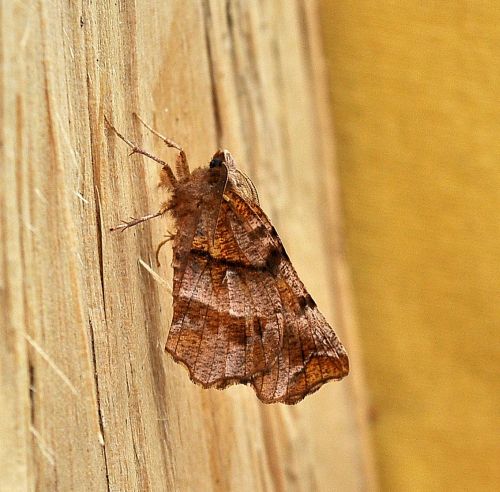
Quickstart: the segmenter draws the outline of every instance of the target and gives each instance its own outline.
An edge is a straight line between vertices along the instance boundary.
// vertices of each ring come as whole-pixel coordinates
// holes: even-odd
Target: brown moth
[[[339,380],[348,374],[349,364],[345,349],[305,288],[292,265],[274,227],[260,207],[255,185],[237,166],[228,150],[219,150],[213,156],[208,166],[190,172],[185,153],[179,145],[159,134],[141,120],[144,125],[168,145],[179,150],[174,173],[169,165],[130,142],[108,123],[111,129],[132,148],[132,152],[146,155],[162,165],[160,184],[171,191],[171,199],[156,213],[124,223],[114,229],[124,229],[169,212],[175,221],[176,232],[159,246],[157,251],[168,240],[173,240],[173,318],[165,349],[188,369],[191,380],[205,388],[214,387],[220,389],[236,383],[251,384],[260,400],[265,403],[295,404],[330,380]]]

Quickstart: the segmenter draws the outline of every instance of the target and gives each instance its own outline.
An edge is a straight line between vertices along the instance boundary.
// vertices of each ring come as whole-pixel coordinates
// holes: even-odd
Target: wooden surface
[[[0,13],[1,51],[0,101],[2,125],[0,219],[1,250],[0,439],[0,490],[226,491],[288,490],[373,490],[375,485],[367,435],[362,379],[342,247],[329,118],[315,2],[165,2],[140,0],[136,2],[3,2]],[[127,148],[104,128],[106,114],[123,133],[171,161],[175,155],[145,133],[132,117],[134,110],[185,147],[191,166],[205,165],[218,146],[229,148],[237,161],[252,177],[298,271],[327,318],[334,322],[352,358],[352,376],[340,383],[331,383],[295,407],[261,405],[250,388],[235,387],[223,392],[198,388],[189,381],[186,371],[163,353],[171,312],[169,247],[162,254],[161,280],[144,266],[153,264],[154,248],[169,228],[166,219],[119,234],[107,230],[124,218],[156,210],[162,197],[156,187],[158,166],[137,156],[127,158]]]

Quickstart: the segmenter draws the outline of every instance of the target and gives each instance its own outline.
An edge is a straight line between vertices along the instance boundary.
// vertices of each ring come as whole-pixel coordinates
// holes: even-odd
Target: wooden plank
[[[2,70],[0,82],[2,130],[1,206],[2,344],[0,348],[1,428],[1,490],[366,490],[374,487],[362,407],[357,397],[360,367],[344,382],[327,386],[295,407],[260,404],[249,387],[234,387],[222,392],[198,388],[190,382],[185,371],[162,352],[171,314],[170,289],[144,266],[153,264],[154,248],[170,225],[163,220],[120,234],[108,232],[120,219],[155,210],[163,197],[156,187],[158,169],[138,156],[128,157],[126,147],[104,127],[104,114],[126,135],[171,161],[175,155],[150,137],[131,116],[134,111],[185,146],[192,167],[206,164],[217,147],[227,147],[257,184],[264,208],[271,215],[300,274],[329,319],[335,320],[356,362],[356,345],[342,250],[329,241],[339,239],[333,155],[314,2],[142,2],[76,4],[72,2],[4,3],[1,18]],[[165,247],[159,275],[171,283],[170,254]]]

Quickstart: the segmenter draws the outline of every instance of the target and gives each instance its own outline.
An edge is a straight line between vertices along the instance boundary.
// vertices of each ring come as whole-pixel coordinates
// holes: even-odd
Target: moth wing
[[[305,289],[300,293],[295,292],[287,280],[296,275],[292,283],[300,282],[291,264],[281,265],[281,272],[277,280],[285,321],[285,326],[282,345],[277,361],[268,372],[256,376],[252,383],[259,399],[265,403],[281,402],[288,404],[294,404],[300,401],[306,396],[318,390],[322,385],[330,380],[340,380],[349,373],[349,363],[346,351],[333,330],[318,309]]]
[[[257,244],[263,225],[252,217],[245,217],[241,210],[237,213],[231,200],[226,197],[221,186],[225,177],[222,173],[219,180],[205,197],[202,205],[196,208],[196,213],[185,214],[189,218],[178,225],[182,228],[174,245],[174,314],[165,349],[177,360],[188,368],[192,380],[206,387],[214,386],[221,388],[234,383],[248,383],[257,375],[269,370],[277,359],[282,341],[284,324],[280,295],[272,275],[266,266],[267,250],[273,247],[271,241],[268,245]],[[181,249],[184,255],[177,255]]]
[[[189,214],[192,223],[185,223],[180,235],[184,256],[177,264],[174,258],[174,314],[166,348],[177,361],[187,365],[192,380],[204,386],[222,388],[230,384],[251,382],[259,398],[264,402],[296,403],[331,379],[340,379],[348,373],[348,360],[344,348],[319,311],[294,270],[272,224],[256,202],[242,195],[230,185],[221,184],[225,178],[222,174],[216,187],[208,193],[195,214]],[[179,247],[174,241],[174,256]]]
[[[274,284],[279,293],[279,305],[284,318],[284,326],[283,339],[276,362],[268,372],[258,374],[253,380],[252,384],[260,400],[266,403],[280,402],[293,405],[318,389],[329,380],[340,380],[349,373],[349,363],[346,351],[333,330],[322,315],[294,269],[274,228],[267,217],[257,204],[244,199],[236,194],[228,193],[233,210],[246,210],[245,216],[253,215],[252,223],[260,222],[263,238],[258,248],[271,244],[263,249],[267,257],[265,264],[273,277]]]
[[[269,369],[276,359],[281,341],[283,328],[283,317],[280,311],[271,308],[279,301],[279,293],[267,274],[258,273],[258,284],[245,272],[222,264],[210,258],[203,258],[193,255],[187,265],[179,292],[179,297],[174,308],[173,322],[169,334],[166,348],[176,360],[186,365],[192,380],[206,387],[215,386],[221,388],[234,383],[249,383],[252,377]],[[264,304],[258,301],[261,295],[260,289],[265,291],[271,300]]]

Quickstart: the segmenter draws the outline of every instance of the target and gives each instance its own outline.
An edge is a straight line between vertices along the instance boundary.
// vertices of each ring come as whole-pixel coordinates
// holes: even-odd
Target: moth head
[[[225,150],[218,150],[213,156],[208,167],[213,168],[220,167],[224,165],[229,171],[235,168],[235,164],[234,160],[229,151]]]
[[[232,184],[242,196],[258,204],[259,204],[258,194],[254,185],[248,176],[242,171],[237,168],[234,159],[228,150],[218,150],[213,156],[209,164],[210,168],[215,168],[225,166],[227,170],[228,181]]]

